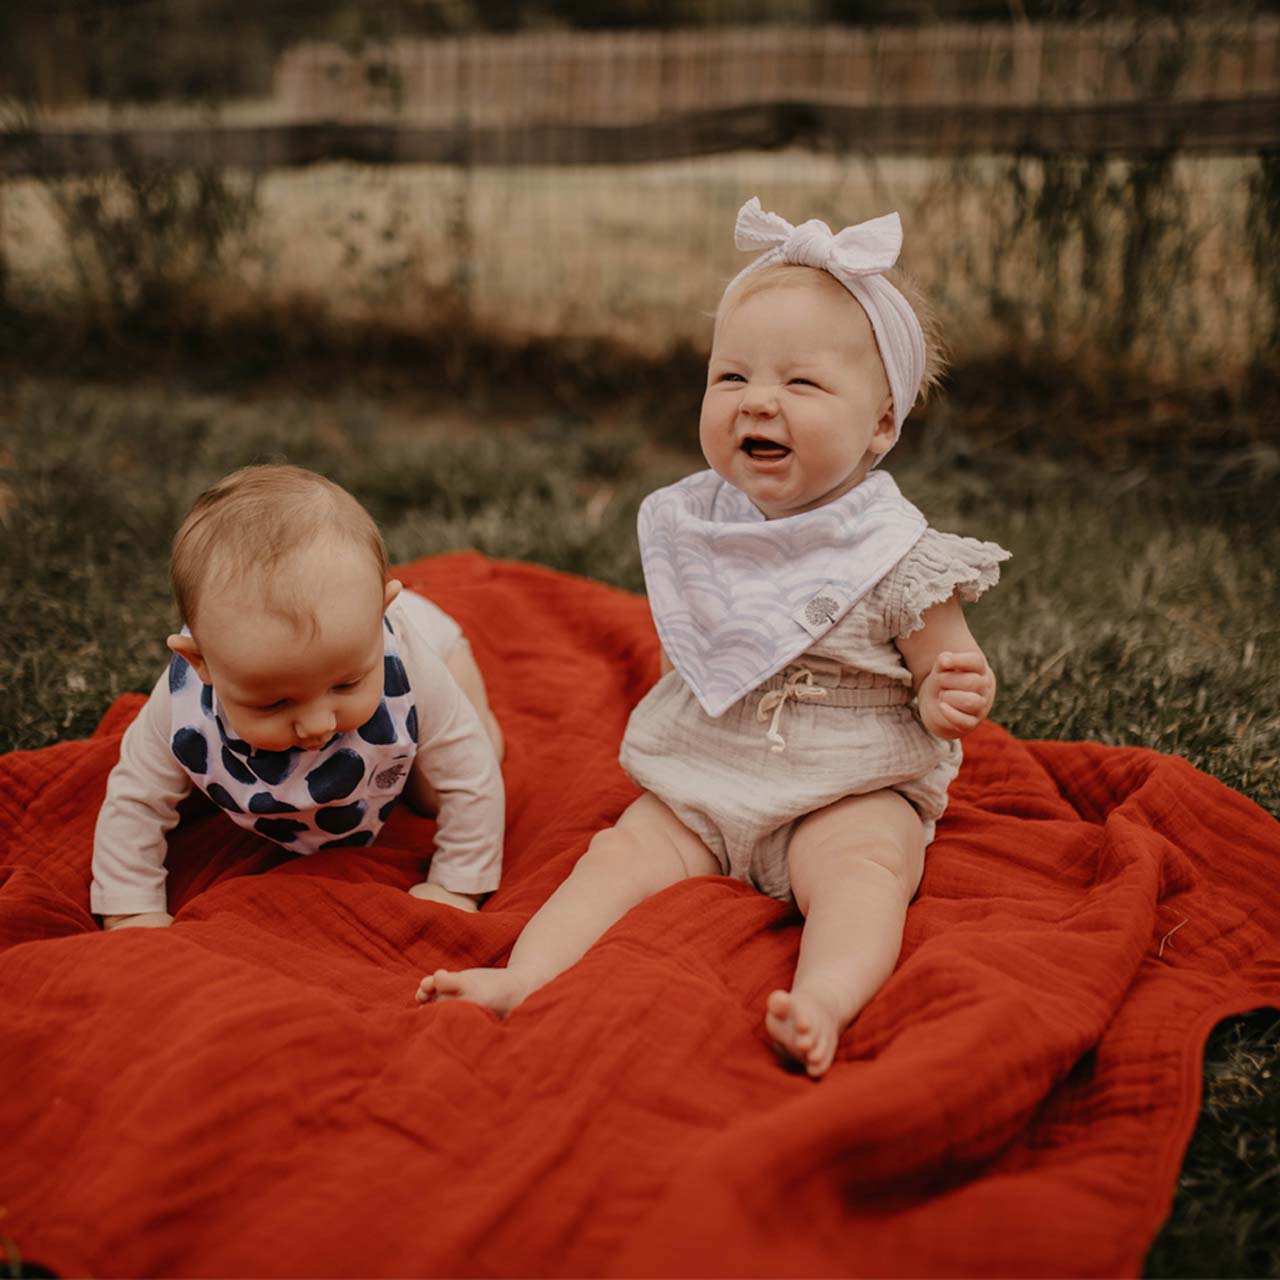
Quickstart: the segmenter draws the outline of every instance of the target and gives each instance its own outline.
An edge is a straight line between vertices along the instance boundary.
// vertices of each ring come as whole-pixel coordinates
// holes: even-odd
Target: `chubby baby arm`
[[[444,663],[431,654],[425,658],[418,683],[419,744],[408,786],[409,797],[416,807],[434,809],[439,817],[435,849],[427,879],[409,891],[414,897],[474,911],[482,897],[496,889],[500,878],[505,824],[505,792],[495,747],[478,713]]]
[[[143,709],[122,737],[120,759],[111,772],[95,829],[89,908],[101,917],[104,931],[140,927],[166,927],[174,919],[167,911],[165,884],[166,834],[178,822],[178,805],[190,791],[190,781],[173,756],[168,743],[170,708],[166,674],[161,676]]]
[[[977,727],[987,716],[995,699],[996,678],[968,627],[959,600],[954,596],[924,611],[922,628],[907,636],[900,636],[896,643],[913,677],[921,723],[934,735],[950,739],[961,738]]]

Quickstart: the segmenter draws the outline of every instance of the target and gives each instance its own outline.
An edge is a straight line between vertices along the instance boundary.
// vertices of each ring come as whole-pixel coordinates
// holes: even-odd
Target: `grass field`
[[[165,657],[163,638],[173,623],[164,570],[171,532],[196,492],[229,469],[251,460],[284,459],[323,470],[350,488],[380,519],[397,561],[462,547],[540,562],[637,591],[642,585],[633,529],[642,494],[698,465],[687,406],[697,400],[696,384],[571,412],[513,386],[477,385],[465,396],[406,391],[390,399],[352,388],[309,396],[266,389],[201,392],[188,383],[104,383],[11,376],[0,382],[0,592],[0,750],[29,749],[88,733],[117,694],[148,688]],[[944,404],[900,444],[892,469],[904,490],[938,526],[997,540],[1015,553],[999,588],[971,611],[971,622],[1002,681],[994,717],[1017,735],[1144,745],[1180,754],[1280,816],[1280,525],[1274,513],[1280,451],[1245,431],[1200,454],[1162,445],[1157,421],[1144,447],[1101,449],[1092,422],[1075,421],[1060,432],[1010,420],[999,427]],[[1280,1022],[1266,1012],[1219,1028],[1206,1053],[1204,1106],[1170,1219],[1148,1257],[1150,1275],[1277,1275],[1280,1266]]]

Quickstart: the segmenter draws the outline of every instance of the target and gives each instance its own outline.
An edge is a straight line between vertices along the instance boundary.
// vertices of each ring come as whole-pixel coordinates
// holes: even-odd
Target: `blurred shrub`
[[[249,228],[255,212],[256,184],[252,179],[237,181],[216,170],[147,165],[126,159],[118,173],[67,182],[50,182],[47,187],[60,217],[83,305],[89,313],[105,308],[102,318],[108,325],[167,324],[175,311],[187,311],[200,300],[196,285],[207,285],[223,273],[232,244]]]

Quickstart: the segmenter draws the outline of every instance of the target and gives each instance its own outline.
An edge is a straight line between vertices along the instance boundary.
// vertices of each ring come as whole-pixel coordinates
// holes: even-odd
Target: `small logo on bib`
[[[836,611],[836,603],[833,598],[826,596],[817,596],[805,606],[805,616],[807,621],[815,627],[834,622]]]
[[[829,630],[847,609],[847,600],[844,593],[829,585],[820,590],[807,602],[793,613],[792,617],[798,623],[814,638],[818,638]]]
[[[373,786],[376,790],[385,791],[394,787],[399,783],[406,771],[408,765],[403,762],[397,762],[383,769],[374,775],[372,780]]]

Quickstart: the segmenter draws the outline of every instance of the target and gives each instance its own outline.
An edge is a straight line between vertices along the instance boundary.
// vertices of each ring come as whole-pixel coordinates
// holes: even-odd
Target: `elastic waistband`
[[[890,681],[869,685],[865,684],[866,674],[852,671],[837,663],[816,659],[809,659],[791,664],[761,684],[755,692],[761,694],[783,689],[790,681],[793,685],[806,671],[810,673],[812,688],[825,691],[819,696],[801,696],[796,699],[809,705],[833,707],[884,707],[906,705],[913,699],[913,691],[904,684]]]

